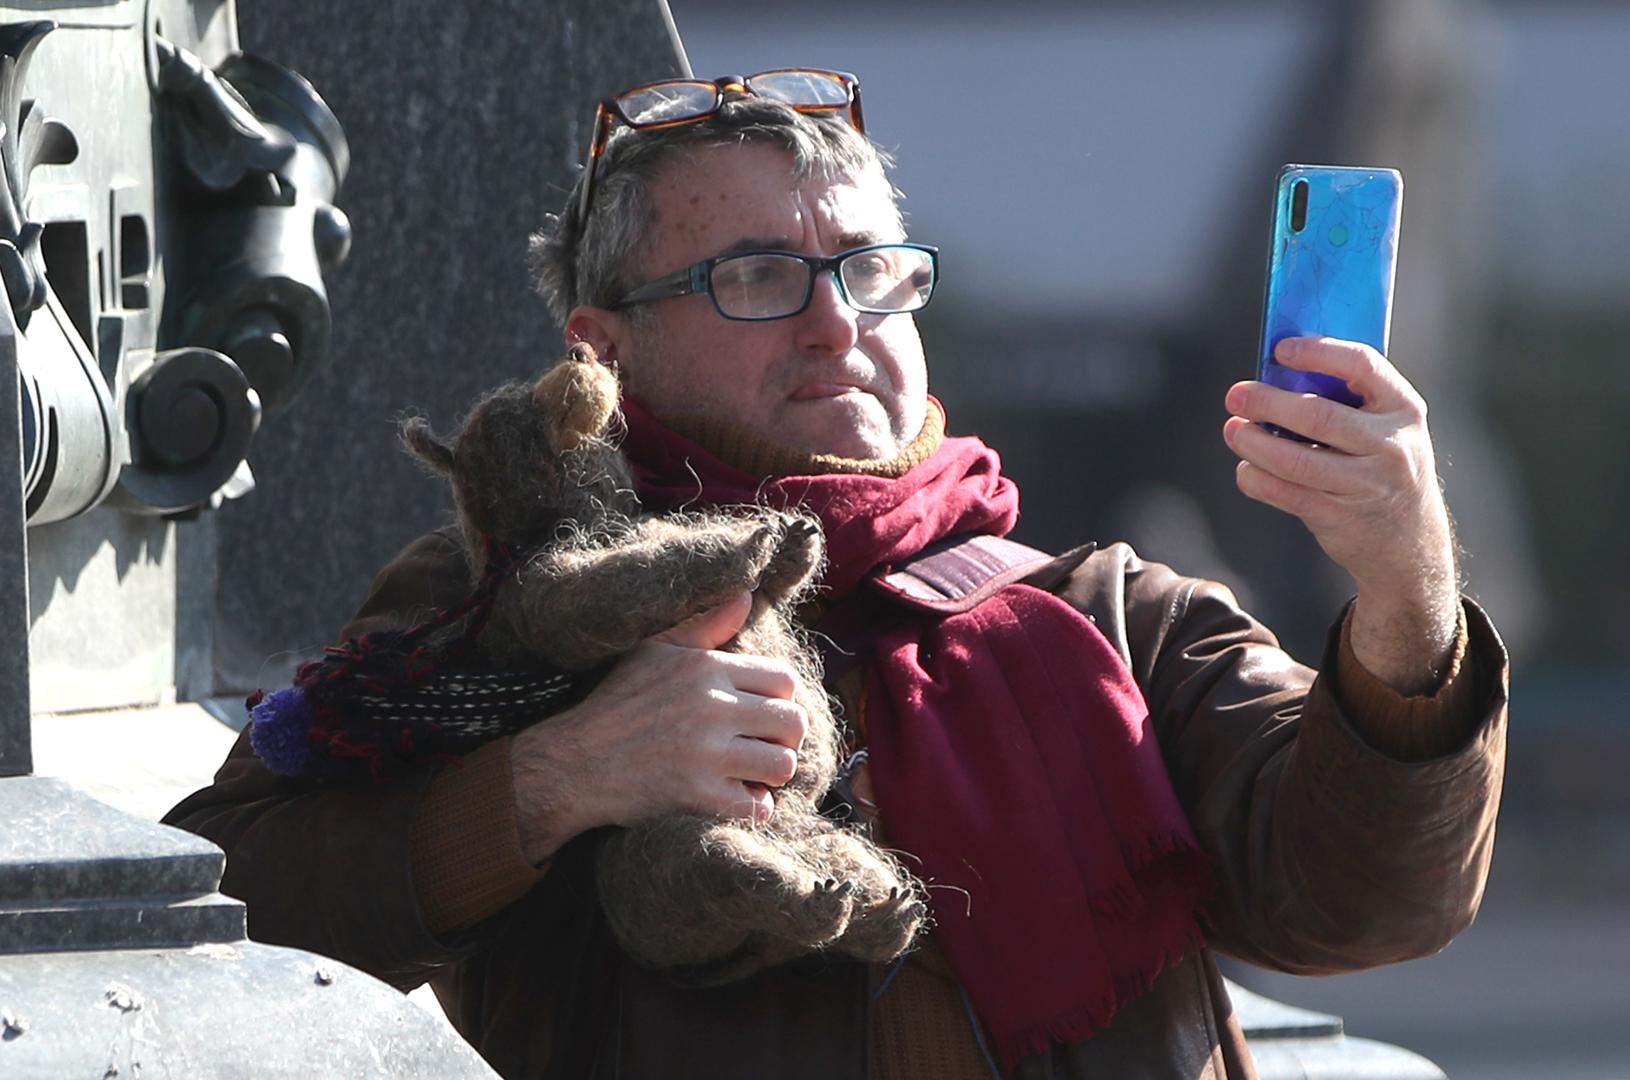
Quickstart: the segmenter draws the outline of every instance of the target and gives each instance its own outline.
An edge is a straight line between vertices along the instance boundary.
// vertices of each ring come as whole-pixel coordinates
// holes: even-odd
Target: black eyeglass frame
[[[852,309],[865,314],[891,315],[913,313],[924,309],[932,299],[939,277],[939,249],[934,246],[909,242],[866,245],[828,256],[815,256],[783,250],[760,250],[730,253],[705,259],[633,289],[610,306],[613,310],[658,300],[697,294],[706,294],[721,317],[731,321],[762,322],[795,317],[807,310],[812,300],[816,281],[822,272],[831,271],[840,296]],[[733,315],[724,311],[712,289],[712,274],[717,266],[728,261],[763,255],[781,256],[801,262],[809,269],[803,301],[796,309],[782,314],[762,316]],[[848,259],[874,251],[908,248],[929,256],[930,278],[927,297],[918,306],[899,309],[885,309],[857,304],[843,281],[839,266]]]
[[[763,96],[800,112],[813,113],[848,112],[851,125],[860,133],[865,133],[858,78],[850,72],[809,68],[788,68],[761,72],[751,76],[729,75],[712,80],[713,101],[710,107],[690,115],[642,123],[631,120],[624,111],[621,100],[662,86],[675,85],[707,87],[709,80],[685,79],[667,79],[636,87],[604,99],[597,106],[589,148],[583,167],[584,173],[577,208],[577,229],[585,228],[600,160],[609,142],[613,119],[635,130],[657,130],[701,122],[717,114],[724,103],[726,91]],[[769,76],[816,74],[844,86],[848,100],[838,103],[815,102],[799,103],[771,95],[758,95],[753,86],[755,81]]]

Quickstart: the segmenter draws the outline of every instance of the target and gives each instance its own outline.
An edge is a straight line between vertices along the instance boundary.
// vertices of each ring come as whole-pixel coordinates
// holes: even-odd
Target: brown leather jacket
[[[1177,790],[1214,865],[1219,888],[1209,910],[1208,945],[1167,970],[1147,995],[1122,1009],[1107,1032],[1022,1062],[1016,1079],[1109,1077],[1125,1080],[1241,1080],[1255,1075],[1211,950],[1284,971],[1327,974],[1424,956],[1442,948],[1476,914],[1489,864],[1503,766],[1507,678],[1505,650],[1483,612],[1466,601],[1464,661],[1451,684],[1462,705],[1424,712],[1415,698],[1361,716],[1343,704],[1365,697],[1294,662],[1221,584],[1184,577],[1115,545],[1033,576],[1090,616],[1120,652],[1143,689]],[[874,970],[814,958],[723,989],[679,992],[623,960],[596,911],[585,836],[561,850],[540,882],[498,914],[448,941],[429,932],[415,892],[412,836],[432,772],[372,786],[314,789],[269,774],[241,739],[210,787],[186,799],[166,819],[220,843],[229,854],[223,889],[248,901],[251,936],[333,955],[406,989],[431,979],[458,1030],[506,1077],[833,1080],[868,1076]],[[384,571],[347,636],[409,621],[462,595],[469,579],[451,541],[433,536],[415,543]],[[1461,717],[1445,730],[1421,731],[1421,715]],[[1336,673],[1341,641],[1333,631],[1321,668]]]

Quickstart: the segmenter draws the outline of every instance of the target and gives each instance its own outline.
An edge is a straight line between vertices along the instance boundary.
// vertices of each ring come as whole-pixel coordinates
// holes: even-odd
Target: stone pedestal
[[[244,939],[245,907],[216,891],[224,861],[219,849],[199,838],[116,811],[51,778],[13,777],[0,782],[0,927],[0,1075],[26,1080],[74,1076],[300,1077],[317,1076],[491,1080],[494,1075],[467,1044],[387,985],[331,960],[296,950],[257,945]]]
[[[457,1035],[386,985],[314,954],[240,941],[183,949],[140,949],[36,954],[0,959],[0,1004],[13,1018],[0,1046],[0,1071],[19,1080],[53,1080],[60,1077],[186,1076],[192,1080],[237,1080],[244,1077],[354,1077],[495,1080],[496,1076]]]
[[[1341,1018],[1302,1009],[1263,997],[1230,982],[1227,987],[1251,1050],[1261,1080],[1448,1080],[1442,1070],[1426,1058],[1392,1045],[1346,1035]]]

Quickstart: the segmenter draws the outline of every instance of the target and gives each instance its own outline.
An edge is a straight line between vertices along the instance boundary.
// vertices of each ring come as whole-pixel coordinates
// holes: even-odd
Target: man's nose
[[[802,348],[842,355],[853,349],[858,339],[858,324],[861,314],[849,305],[842,296],[833,271],[824,271],[816,275],[808,308],[798,316],[798,343]]]

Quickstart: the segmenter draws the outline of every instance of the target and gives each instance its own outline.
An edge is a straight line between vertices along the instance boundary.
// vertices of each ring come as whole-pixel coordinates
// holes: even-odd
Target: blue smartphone
[[[1340,378],[1283,367],[1272,358],[1277,343],[1289,337],[1325,336],[1368,343],[1386,356],[1388,350],[1403,194],[1401,173],[1391,169],[1291,164],[1283,167],[1277,177],[1257,375],[1260,381],[1297,393],[1312,393],[1356,407],[1364,403]],[[1301,437],[1278,429],[1275,434]]]

